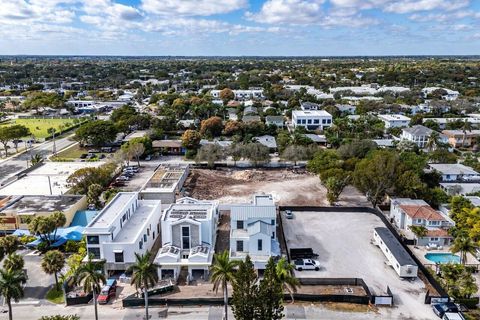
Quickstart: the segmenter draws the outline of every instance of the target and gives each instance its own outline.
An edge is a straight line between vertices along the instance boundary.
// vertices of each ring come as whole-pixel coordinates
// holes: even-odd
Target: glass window
[[[93,259],[99,259],[101,258],[100,253],[100,248],[88,248],[88,253],[93,256]]]
[[[151,235],[150,234],[150,230],[151,229],[147,228],[147,236]]]
[[[301,124],[301,120],[299,118],[297,121],[297,124]]]
[[[326,119],[322,119],[322,124],[326,124]]]
[[[237,220],[237,229],[244,229],[244,221],[242,220]]]
[[[319,124],[319,119],[314,119],[314,124]]]
[[[243,245],[243,241],[237,241],[236,245],[238,253],[239,252],[243,252],[244,249]]]
[[[308,124],[311,124],[312,122],[311,118],[310,120],[309,118],[307,121]]]
[[[87,236],[87,243],[90,244],[99,244],[99,236]]]
[[[148,241],[147,240],[147,236],[145,233],[144,235],[143,239],[144,237],[144,242]]]
[[[258,239],[258,251],[262,251],[263,244],[262,239]]]
[[[123,252],[115,252],[115,262],[120,263],[124,262],[124,257]]]
[[[190,249],[190,228],[187,226],[182,226],[182,248],[185,249]]]
[[[306,124],[306,120],[304,119],[302,119],[302,124]]]
[[[143,247],[143,241],[140,241],[139,244],[139,249],[141,250]]]

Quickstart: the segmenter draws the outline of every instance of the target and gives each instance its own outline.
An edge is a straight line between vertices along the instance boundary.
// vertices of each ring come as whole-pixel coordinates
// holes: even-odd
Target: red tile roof
[[[421,219],[439,221],[443,221],[445,220],[443,216],[437,211],[427,205],[420,206],[418,205],[400,205],[400,208],[410,217],[414,219]]]
[[[426,236],[429,237],[437,237],[448,238],[452,238],[448,233],[448,231],[444,229],[429,229]]]

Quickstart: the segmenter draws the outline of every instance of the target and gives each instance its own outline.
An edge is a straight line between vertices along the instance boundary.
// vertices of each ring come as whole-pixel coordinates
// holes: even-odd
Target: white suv
[[[309,259],[296,259],[294,262],[295,266],[295,269],[299,271],[306,270],[312,270],[319,271],[320,269],[320,264],[317,260]]]

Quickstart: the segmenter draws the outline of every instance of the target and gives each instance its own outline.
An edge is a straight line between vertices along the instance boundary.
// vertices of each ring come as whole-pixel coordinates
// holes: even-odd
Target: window
[[[155,230],[152,234],[153,239],[155,239]]]
[[[314,124],[319,124],[320,120],[319,122],[319,119],[314,119]]]
[[[301,120],[299,118],[297,121],[297,124],[301,124]]]
[[[275,239],[275,232],[272,232],[272,239]]]
[[[237,220],[237,229],[244,229],[244,221],[242,220]]]
[[[141,250],[143,247],[143,241],[140,241],[139,244],[139,249]]]
[[[115,257],[115,262],[118,263],[123,263],[124,261],[124,257],[123,252],[116,252],[114,253]]]
[[[124,222],[127,218],[127,213],[125,213],[122,217],[122,222]]]
[[[243,245],[243,241],[237,241],[236,246],[238,252],[243,252],[244,248]]]
[[[416,219],[416,223],[422,223],[422,219]]]
[[[144,238],[144,242],[147,242],[147,236],[145,233],[143,237]]]
[[[440,225],[440,221],[429,221],[429,225],[433,225],[436,226]]]
[[[157,233],[160,233],[160,225],[158,222],[157,227]]]
[[[99,244],[99,236],[87,236],[87,243],[90,244]]]
[[[306,124],[306,120],[304,119],[302,119],[302,124]]]
[[[181,231],[182,229],[182,248],[185,249],[190,249],[190,230],[189,226],[182,226]]]
[[[437,237],[432,237],[431,236],[430,241],[435,241],[433,242],[439,241],[439,238]]]
[[[93,255],[93,259],[100,259],[101,257],[100,252],[100,248],[88,248],[88,251],[89,255]]]
[[[258,239],[258,251],[262,251],[263,249],[262,248],[263,246],[262,239]]]
[[[326,119],[322,119],[322,124],[326,124]]]
[[[312,124],[312,120],[310,119],[308,119],[307,122],[308,124]]]
[[[331,119],[327,119],[327,124],[331,124],[332,122],[332,120]]]
[[[271,221],[271,225],[274,225],[275,224],[275,220],[273,218]]]
[[[151,235],[150,234],[150,230],[151,229],[147,228],[147,236]]]

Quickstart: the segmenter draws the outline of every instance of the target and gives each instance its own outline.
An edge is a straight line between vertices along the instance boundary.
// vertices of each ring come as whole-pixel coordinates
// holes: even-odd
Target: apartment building
[[[292,113],[292,123],[295,128],[299,127],[303,127],[308,130],[323,130],[331,126],[333,121],[332,115],[326,111],[322,110],[294,110]]]

